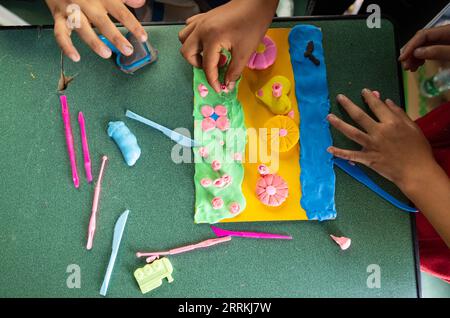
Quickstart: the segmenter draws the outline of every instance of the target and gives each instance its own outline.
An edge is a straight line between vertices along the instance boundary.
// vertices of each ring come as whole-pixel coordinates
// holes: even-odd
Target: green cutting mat
[[[66,73],[77,76],[66,92],[69,101],[81,183],[79,191],[73,187],[66,148],[60,107],[56,91],[59,74],[59,53],[51,30],[0,30],[0,145],[2,152],[0,163],[0,271],[0,297],[73,297],[98,296],[110,254],[114,223],[125,209],[131,210],[107,296],[124,297],[142,297],[132,273],[145,263],[134,256],[137,250],[161,250],[199,241],[213,237],[208,225],[194,225],[193,220],[194,190],[193,182],[194,164],[176,164],[171,161],[172,142],[158,132],[123,117],[126,107],[171,128],[186,127],[192,130],[192,68],[180,57],[177,33],[182,26],[151,26],[146,29],[161,56],[158,62],[133,76],[125,75],[116,69],[112,61],[101,60],[75,39],[82,57],[80,64],[66,62]],[[291,241],[268,241],[236,238],[224,245],[172,257],[174,282],[170,285],[165,281],[162,286],[144,297],[241,297],[266,296],[417,297],[413,244],[410,216],[388,204],[337,169],[336,199],[338,219],[330,222],[295,222],[248,224],[227,224],[224,228],[287,233],[295,238]],[[345,93],[356,101],[360,100],[359,92],[364,86],[376,89],[397,101],[400,97],[393,26],[384,20],[381,29],[367,29],[364,20],[314,21],[323,30],[330,94]],[[93,190],[85,181],[77,116],[79,110],[85,114],[95,177],[98,172],[101,156],[106,153],[110,159],[105,172],[98,227],[93,250],[88,252],[85,247]],[[125,120],[137,137],[143,153],[135,168],[126,166],[118,149],[105,133],[109,120]],[[71,289],[66,286],[67,266],[77,263],[81,270],[81,289]],[[381,288],[369,289],[366,284],[370,263],[381,267]],[[352,247],[343,252],[328,238],[328,233],[343,234],[352,238]],[[404,199],[393,185],[372,174],[378,183],[396,196]],[[333,131],[335,143],[340,146],[356,146]],[[333,112],[343,116],[342,111],[332,100]],[[296,23],[274,23],[276,27],[291,26]]]

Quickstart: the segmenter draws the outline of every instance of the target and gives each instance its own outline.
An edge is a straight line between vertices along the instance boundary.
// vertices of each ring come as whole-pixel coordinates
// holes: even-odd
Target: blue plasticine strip
[[[312,25],[296,25],[289,34],[290,54],[295,80],[296,95],[300,114],[300,134],[301,154],[300,159],[301,173],[300,178],[302,190],[301,204],[310,220],[327,220],[336,218],[335,199],[335,176],[333,168],[333,157],[326,149],[333,144],[328,122],[326,118],[330,109],[329,96],[327,84],[326,68],[322,43],[322,34],[320,29]],[[311,60],[303,55],[310,40],[314,43],[313,55],[321,62],[317,67]]]

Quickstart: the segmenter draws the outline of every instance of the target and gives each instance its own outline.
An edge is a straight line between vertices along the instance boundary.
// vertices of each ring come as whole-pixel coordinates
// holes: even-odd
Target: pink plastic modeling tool
[[[214,245],[226,242],[231,240],[231,236],[227,236],[225,237],[210,239],[194,244],[173,249],[167,251],[153,252],[137,252],[136,255],[138,257],[147,257],[146,262],[150,263],[161,256],[179,254],[198,249],[202,248],[206,248]]]
[[[73,182],[76,189],[79,187],[79,177],[78,177],[76,161],[74,145],[73,136],[70,121],[70,115],[68,107],[67,98],[65,95],[61,95],[60,100],[62,108],[62,115],[65,128],[65,135],[68,152],[71,166]]]
[[[95,235],[96,227],[97,212],[98,208],[100,194],[101,188],[101,184],[103,176],[105,165],[107,160],[108,160],[107,156],[104,155],[102,158],[102,162],[99,174],[95,188],[93,202],[92,207],[92,211],[89,224],[88,235],[87,246],[85,247],[89,250],[92,249],[94,236]]]
[[[277,239],[292,240],[292,236],[282,235],[269,233],[257,232],[232,231],[228,230],[221,229],[217,227],[213,226],[211,226],[211,228],[215,234],[215,235],[219,237],[225,236],[246,237],[244,238],[266,239]]]
[[[85,121],[84,116],[82,112],[79,112],[78,117],[78,121],[79,123],[82,142],[82,148],[83,152],[84,164],[86,176],[88,182],[91,183],[93,179],[91,169],[91,163],[89,150],[86,131],[85,125]]]

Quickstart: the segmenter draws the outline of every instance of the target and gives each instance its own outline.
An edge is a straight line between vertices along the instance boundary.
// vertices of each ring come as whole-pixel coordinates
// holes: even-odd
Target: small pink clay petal
[[[229,91],[228,87],[224,84],[221,84],[220,87],[222,92],[226,93],[230,92]]]
[[[287,198],[278,194],[280,193],[278,193],[274,195],[274,197],[277,201],[280,206],[286,199]]]
[[[292,118],[293,120],[294,118],[294,116],[295,114],[293,110],[292,110],[288,113],[288,117]]]
[[[269,197],[265,192],[259,195],[258,196],[259,201],[266,205],[270,204],[269,203]]]
[[[206,118],[207,118],[213,115],[214,113],[214,108],[212,106],[206,105],[204,106],[202,106],[201,110],[201,114]]]
[[[235,153],[233,156],[234,160],[238,161],[242,161],[242,154],[240,153]]]
[[[229,207],[229,211],[233,214],[236,214],[240,212],[240,205],[236,202],[232,202]]]
[[[225,184],[230,184],[232,181],[232,177],[229,175],[224,175],[223,174],[222,179]]]
[[[204,187],[208,187],[212,184],[212,180],[208,178],[203,178],[202,180],[201,178],[200,184]]]
[[[262,41],[266,48],[266,52],[267,51],[267,47],[268,48],[276,47],[276,45],[274,41],[268,36],[264,36],[263,40]]]
[[[215,187],[222,188],[225,184],[225,183],[222,178],[217,178],[219,179],[214,180],[213,184]]]
[[[214,112],[219,116],[226,116],[227,114],[227,108],[225,106],[221,105],[217,105],[216,107],[215,105]]]
[[[257,182],[257,186],[265,189],[267,186],[267,184],[265,178],[261,177],[263,178],[260,178]]]
[[[227,117],[223,116],[220,116],[216,121],[216,127],[222,131],[225,131],[229,129],[230,125],[230,123]]]
[[[274,198],[273,196],[269,196],[268,204],[271,206],[278,206],[279,204]]]
[[[211,118],[206,118],[202,120],[202,130],[205,131],[209,131],[215,128],[216,126],[216,122]]]
[[[265,188],[257,186],[256,191],[256,193],[258,196],[266,192]]]
[[[270,65],[274,64],[275,61],[277,56],[277,50],[276,46],[266,46],[266,50],[264,54],[266,59],[266,62]]]
[[[199,155],[203,158],[209,157],[208,156],[208,152],[206,148],[204,147],[200,147],[199,150]]]
[[[264,95],[264,91],[261,89],[260,88],[257,92],[257,94],[259,97],[263,97]]]
[[[270,172],[267,166],[263,164],[262,164],[258,166],[258,173],[263,176],[269,174]]]
[[[331,238],[339,245],[342,250],[345,250],[349,248],[351,244],[351,239],[346,237],[337,237],[333,235],[330,235]]]
[[[198,91],[201,97],[203,98],[207,96],[208,94],[208,88],[203,84],[199,84],[198,87]]]
[[[266,182],[266,183],[268,186],[273,184],[273,176],[272,174],[268,174],[264,176],[264,178]]]
[[[255,51],[250,57],[250,58],[247,64],[248,68],[253,69],[255,69],[255,59],[257,54]]]
[[[288,194],[288,189],[278,189],[277,187],[277,191],[276,196],[280,197],[281,198],[287,198]]]
[[[219,209],[223,207],[224,203],[221,197],[215,197],[211,202],[213,209]]]
[[[212,169],[215,171],[216,171],[220,170],[221,166],[221,163],[217,160],[213,160],[211,164]]]

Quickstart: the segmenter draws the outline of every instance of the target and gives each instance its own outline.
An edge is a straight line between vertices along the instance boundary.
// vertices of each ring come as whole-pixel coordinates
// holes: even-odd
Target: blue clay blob
[[[135,136],[129,129],[122,120],[115,122],[109,122],[107,132],[109,136],[113,139],[118,146],[126,162],[129,166],[133,166],[139,158],[141,154],[141,150],[138,144]]]
[[[298,25],[291,30],[289,35],[290,53],[292,66],[294,72],[296,93],[301,120],[300,125],[300,134],[301,154],[300,158],[302,195],[301,204],[307,213],[308,218],[312,220],[327,220],[336,218],[335,199],[335,178],[332,155],[325,150],[333,144],[328,122],[326,118],[330,109],[329,96],[327,84],[326,68],[322,43],[322,34],[320,29],[312,25]],[[313,55],[321,62],[316,66],[311,60],[304,56],[309,41],[314,41],[314,48]]]

